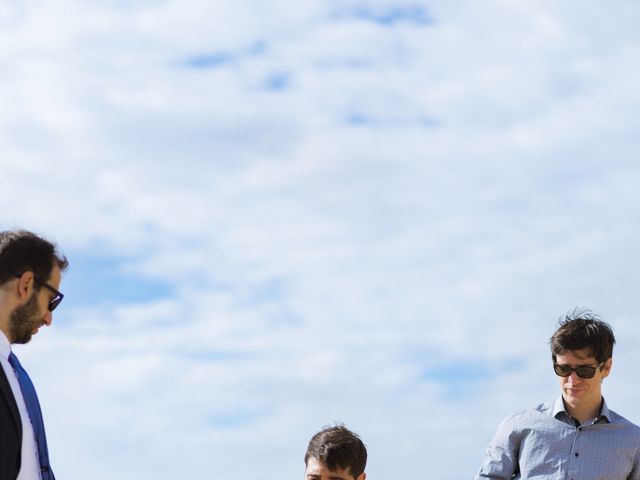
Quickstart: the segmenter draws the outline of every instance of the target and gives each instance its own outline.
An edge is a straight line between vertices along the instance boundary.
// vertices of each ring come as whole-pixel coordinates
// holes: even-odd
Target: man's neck
[[[0,356],[6,360],[7,360],[9,355],[11,352],[11,343],[2,331],[0,331]]]
[[[582,405],[570,405],[567,401],[563,399],[566,411],[573,418],[577,420],[582,424],[588,421],[596,418],[600,415],[602,406],[602,396],[597,401]]]
[[[9,325],[10,322],[8,313],[5,315],[3,310],[1,313],[0,311],[0,331],[9,341],[11,344],[11,339],[9,331],[10,330]]]

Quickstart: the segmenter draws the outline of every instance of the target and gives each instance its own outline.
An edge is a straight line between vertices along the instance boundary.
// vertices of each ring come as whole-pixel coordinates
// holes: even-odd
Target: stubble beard
[[[26,304],[16,307],[11,314],[9,326],[12,338],[12,343],[19,344],[26,344],[31,340],[34,330],[41,325],[38,313],[38,306],[35,292]]]

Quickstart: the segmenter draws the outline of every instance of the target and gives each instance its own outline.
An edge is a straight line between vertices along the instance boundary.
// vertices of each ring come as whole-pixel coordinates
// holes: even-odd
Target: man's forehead
[[[312,457],[308,459],[308,460],[305,472],[306,476],[316,476],[333,480],[352,480],[353,478],[348,469],[343,469],[337,466],[336,470],[331,470],[319,459]]]
[[[48,281],[54,286],[55,289],[57,284],[59,286],[61,279],[62,274],[60,269],[57,264],[54,264],[51,271]]]
[[[561,357],[564,359],[572,361],[577,360],[577,361],[590,360],[594,360],[595,358],[593,351],[590,347],[577,350],[566,350],[556,355],[556,359]]]

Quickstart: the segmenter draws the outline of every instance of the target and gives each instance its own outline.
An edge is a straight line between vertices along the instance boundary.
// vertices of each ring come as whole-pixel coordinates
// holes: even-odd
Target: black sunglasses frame
[[[64,295],[59,291],[45,282],[43,282],[34,277],[34,282],[38,285],[47,289],[56,295],[49,301],[48,308],[50,312],[54,311],[61,302],[64,297]],[[15,278],[20,278],[23,274],[18,274]]]
[[[574,367],[567,365],[561,365],[554,362],[553,367],[556,375],[562,377],[566,377],[570,376],[574,371],[577,376],[583,379],[590,379],[594,377],[597,370],[603,366],[605,362],[601,362],[594,366],[585,365]]]
[[[64,297],[64,295],[59,291],[45,282],[40,281],[34,277],[34,282],[39,285],[47,289],[56,295],[49,301],[48,309],[52,313],[55,309],[61,302]]]

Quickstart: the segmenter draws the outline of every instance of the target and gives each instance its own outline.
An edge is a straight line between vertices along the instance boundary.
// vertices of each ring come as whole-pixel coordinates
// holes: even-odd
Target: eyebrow
[[[560,363],[556,362],[557,365],[562,366],[576,367],[580,367],[584,366],[593,367],[597,366],[597,364],[601,363],[605,363],[603,362],[597,362],[597,360],[596,359],[596,365],[589,364],[585,364],[565,363]]]
[[[317,474],[307,474],[306,479],[309,480],[319,480],[321,479],[321,475]],[[345,480],[345,478],[341,476],[334,475],[330,475],[328,480]]]

